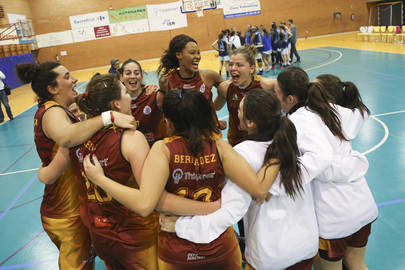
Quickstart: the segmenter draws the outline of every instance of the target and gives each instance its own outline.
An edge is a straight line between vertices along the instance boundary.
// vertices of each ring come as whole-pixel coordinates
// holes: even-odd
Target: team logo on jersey
[[[145,115],[149,115],[152,111],[151,107],[148,105],[146,105],[143,110],[143,112]]]
[[[182,169],[178,168],[174,170],[172,174],[172,178],[174,179],[174,183],[177,184],[178,184],[182,177],[183,177],[183,173]]]
[[[200,92],[203,93],[205,92],[205,84],[203,83],[200,88]]]
[[[239,100],[239,99],[236,93],[234,93],[232,97],[232,100],[235,101]]]

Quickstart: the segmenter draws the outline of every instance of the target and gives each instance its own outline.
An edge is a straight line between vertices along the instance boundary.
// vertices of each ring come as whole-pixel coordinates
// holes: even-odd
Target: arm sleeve
[[[195,243],[209,243],[219,237],[226,229],[239,221],[244,216],[248,209],[251,201],[251,196],[232,182],[228,180],[227,184],[223,188],[221,196],[222,200],[220,209],[213,213],[208,215],[188,216],[180,217],[176,222],[175,229],[177,236]]]
[[[208,215],[188,216],[181,217],[176,221],[175,228],[177,236],[195,243],[209,243],[218,238],[228,227],[237,223],[246,213],[252,200],[250,195],[234,183],[228,179],[221,193],[221,208],[215,212]],[[235,147],[236,151],[249,162],[253,169],[258,169],[251,165],[252,160],[249,156],[249,151],[239,145]]]
[[[302,181],[305,185],[314,179],[332,164],[333,149],[327,137],[326,133],[323,129],[323,125],[314,125],[311,120],[311,119],[302,117],[297,119],[291,119],[296,127],[297,133],[297,142],[301,156],[300,157],[302,168]]]
[[[3,80],[7,77],[5,75],[1,70],[0,72],[0,79]]]

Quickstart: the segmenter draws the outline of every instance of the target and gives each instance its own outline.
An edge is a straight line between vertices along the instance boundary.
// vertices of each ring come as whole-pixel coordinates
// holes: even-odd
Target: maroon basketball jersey
[[[176,136],[163,139],[170,152],[170,175],[165,188],[168,192],[184,196],[190,199],[210,202],[219,199],[221,195],[221,188],[225,177],[223,168],[217,150],[215,140],[205,140],[203,150],[195,158],[187,148],[188,142],[186,138]],[[234,241],[231,240],[234,235],[233,231],[227,231],[214,241],[208,244],[196,244],[177,237],[175,233],[159,232],[159,257],[166,262],[178,264],[192,264],[199,263],[201,264],[211,262],[226,254],[234,248]]]
[[[168,82],[169,90],[172,89],[181,89],[188,90],[186,89],[196,90],[200,91],[209,102],[211,106],[213,109],[213,117],[216,124],[218,127],[219,123],[218,118],[215,111],[215,107],[213,102],[212,100],[213,96],[212,92],[211,87],[207,87],[204,83],[200,75],[200,72],[197,72],[194,77],[189,79],[185,79],[181,77],[178,70],[173,70],[175,71],[170,72],[168,76]]]
[[[233,146],[243,141],[248,135],[246,131],[240,130],[240,124],[238,116],[238,111],[239,105],[241,101],[248,91],[257,88],[261,89],[260,80],[261,78],[258,76],[253,78],[253,80],[249,86],[243,89],[240,88],[231,83],[228,88],[226,100],[227,100],[227,105],[229,113],[229,121],[228,138],[228,142]]]
[[[78,199],[80,191],[80,183],[74,179],[74,176],[70,167],[58,178],[58,180],[52,184],[45,185],[44,193],[40,211],[43,216],[54,218],[61,218],[79,214],[79,203]],[[59,104],[53,101],[48,101],[38,105],[38,109],[34,117],[34,140],[38,154],[42,162],[42,166],[47,166],[52,160],[58,149],[58,145],[51,139],[46,136],[42,128],[42,117],[49,108],[57,106],[65,110],[66,113],[72,122],[77,122],[78,120],[69,111]]]
[[[138,123],[137,129],[142,132],[145,136],[150,146],[156,141],[164,137],[165,133],[165,127],[163,123],[163,115],[158,107],[156,102],[156,98],[157,92],[154,92],[147,96],[143,87],[141,94],[137,97],[132,97],[131,108],[132,114]]]
[[[112,198],[112,196],[88,180],[85,174],[83,166],[83,158],[87,155],[96,154],[97,158],[104,170],[105,175],[111,179],[121,184],[137,188],[138,187],[132,173],[131,165],[123,158],[121,150],[121,138],[124,131],[120,128],[113,126],[99,131],[89,140],[80,146],[71,150],[72,167],[81,181],[85,182],[86,188],[87,200],[81,211],[81,216],[84,224],[89,227],[91,232],[103,237],[128,244],[133,248],[141,250],[150,246],[156,242],[157,232],[157,216],[155,212],[145,218],[133,212]]]

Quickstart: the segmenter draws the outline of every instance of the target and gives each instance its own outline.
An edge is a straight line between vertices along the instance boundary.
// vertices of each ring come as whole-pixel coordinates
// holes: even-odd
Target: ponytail
[[[294,199],[303,189],[301,177],[300,161],[298,160],[299,152],[297,142],[297,133],[294,124],[286,117],[283,115],[279,121],[279,127],[275,133],[273,139],[266,152],[264,159],[264,164],[266,169],[272,165],[267,163],[271,159],[278,159],[280,166],[280,180],[287,194]]]
[[[281,185],[283,185],[288,195],[295,198],[302,188],[301,177],[300,163],[298,159],[299,154],[297,142],[297,134],[294,124],[286,117],[281,115],[281,106],[280,102],[274,93],[268,92],[261,89],[252,89],[246,95],[243,100],[243,112],[244,118],[255,123],[256,127],[255,134],[248,135],[248,139],[258,141],[272,141],[268,148],[264,157],[263,164],[266,168],[266,172],[269,167],[276,164],[269,164],[270,159],[278,159],[280,165]]]
[[[339,139],[347,141],[343,133],[340,119],[336,110],[333,106],[330,105],[330,102],[332,102],[332,98],[325,89],[322,84],[315,82],[317,83],[309,83],[307,97],[305,101],[305,106],[314,112],[318,114],[334,136],[338,137]]]
[[[121,99],[121,84],[118,79],[114,74],[107,74],[103,75],[96,73],[91,79],[86,88],[86,92],[83,93],[76,96],[75,101],[83,112],[89,115],[94,116],[100,115],[102,113],[109,110],[112,110],[112,101]]]
[[[344,82],[343,85],[343,103],[338,105],[354,110],[354,109],[358,109],[364,117],[365,113],[370,114],[370,110],[367,107],[362,101],[359,91],[355,84],[351,82]]]
[[[38,103],[40,104],[53,99],[53,95],[48,91],[48,86],[57,86],[56,78],[58,77],[58,73],[52,70],[61,65],[56,62],[45,62],[41,64],[27,63],[18,64],[16,67],[16,73],[20,80],[24,83],[31,83],[31,88],[36,94],[38,99]]]
[[[327,91],[332,97],[334,103],[343,107],[348,108],[353,110],[358,109],[364,117],[364,113],[370,114],[370,110],[367,107],[362,101],[359,91],[355,84],[351,82],[342,82],[339,77],[331,74],[323,74],[316,77],[316,81],[320,82],[324,86]]]

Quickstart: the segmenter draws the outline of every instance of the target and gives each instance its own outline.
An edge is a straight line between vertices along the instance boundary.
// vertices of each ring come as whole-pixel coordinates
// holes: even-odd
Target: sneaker
[[[293,63],[301,63],[301,61],[299,60],[297,60]]]
[[[13,121],[14,119],[14,117],[12,117],[11,116],[10,121]]]
[[[273,71],[275,69],[275,65],[274,64],[271,68]]]

